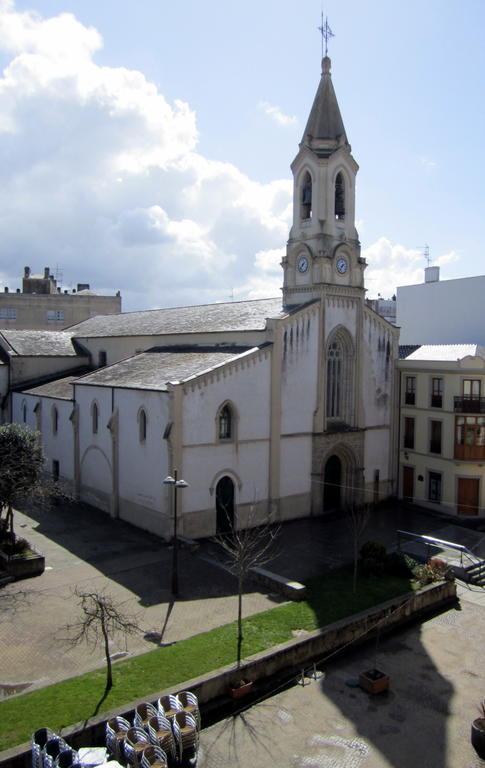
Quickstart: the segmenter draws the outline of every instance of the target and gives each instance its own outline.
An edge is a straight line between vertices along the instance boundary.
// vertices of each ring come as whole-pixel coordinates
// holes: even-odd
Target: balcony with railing
[[[454,396],[454,413],[469,413],[480,414],[485,413],[485,397],[461,396]]]

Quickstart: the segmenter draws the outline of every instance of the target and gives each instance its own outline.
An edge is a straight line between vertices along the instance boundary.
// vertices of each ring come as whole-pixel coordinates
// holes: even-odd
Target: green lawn
[[[243,655],[248,656],[290,639],[294,629],[314,630],[410,590],[412,586],[408,580],[389,577],[359,579],[357,593],[352,595],[351,576],[349,570],[345,569],[308,582],[308,596],[306,601],[285,604],[245,619]],[[176,688],[181,682],[235,662],[236,654],[236,626],[235,622],[168,646],[116,663],[113,669],[114,686],[101,709],[106,712],[138,698],[150,699],[153,693],[171,687]],[[0,736],[0,751],[29,740],[33,731],[45,725],[57,730],[91,717],[104,690],[106,672],[102,669],[0,702],[0,717],[2,724]]]

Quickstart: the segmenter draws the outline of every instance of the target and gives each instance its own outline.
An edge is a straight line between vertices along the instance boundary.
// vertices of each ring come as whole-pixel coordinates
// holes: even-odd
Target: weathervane
[[[325,25],[323,19],[323,10],[321,16],[321,24],[318,28],[321,34],[322,40],[322,59],[324,54],[324,39],[325,41],[325,57],[328,53],[328,43],[329,39],[335,36],[328,24],[328,19],[329,18],[325,17]]]

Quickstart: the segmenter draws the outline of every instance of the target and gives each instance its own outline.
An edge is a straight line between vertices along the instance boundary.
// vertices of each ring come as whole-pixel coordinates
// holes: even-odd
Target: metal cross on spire
[[[329,18],[325,17],[325,25],[323,19],[323,10],[321,16],[321,24],[318,28],[321,34],[322,40],[322,58],[328,54],[328,43],[329,39],[335,36],[328,24],[328,19]],[[325,41],[325,52],[324,49],[324,39]]]

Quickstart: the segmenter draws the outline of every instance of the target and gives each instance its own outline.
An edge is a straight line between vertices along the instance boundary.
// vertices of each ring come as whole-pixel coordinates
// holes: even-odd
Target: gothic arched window
[[[301,218],[302,220],[311,218],[312,206],[312,180],[310,175],[308,171],[304,174],[303,181],[301,188]]]
[[[219,440],[230,440],[233,436],[233,421],[231,407],[227,404],[222,407],[219,413]]]
[[[58,411],[55,405],[52,408],[52,432],[55,436],[56,435],[58,431]]]
[[[352,340],[347,330],[341,327],[334,332],[328,342],[326,353],[326,412],[327,418],[350,425],[353,425],[353,400],[354,356]]]
[[[335,218],[340,220],[345,218],[345,186],[343,174],[340,171],[337,175],[335,183]]]

